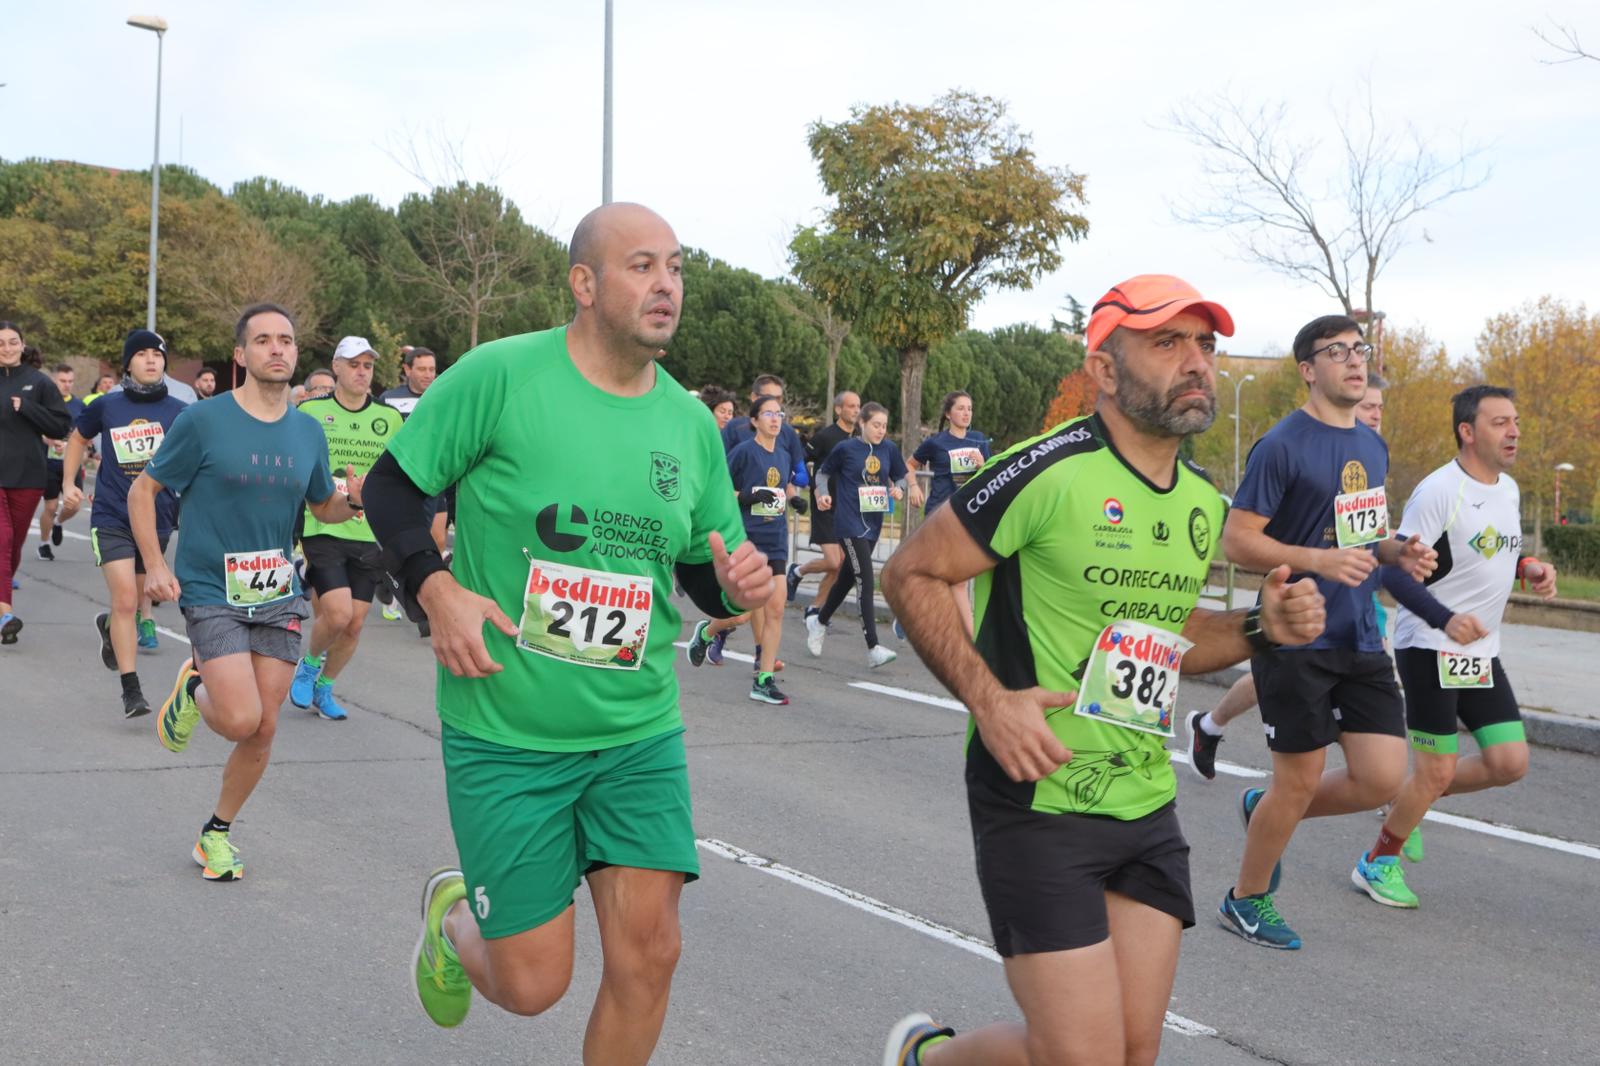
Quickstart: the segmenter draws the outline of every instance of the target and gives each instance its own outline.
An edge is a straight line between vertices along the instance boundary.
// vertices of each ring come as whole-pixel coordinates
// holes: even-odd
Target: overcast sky
[[[1198,179],[1198,153],[1159,124],[1180,101],[1224,89],[1253,102],[1287,104],[1297,132],[1333,141],[1333,110],[1350,102],[1368,74],[1385,119],[1485,145],[1490,181],[1429,215],[1380,281],[1378,303],[1395,326],[1424,324],[1458,356],[1470,351],[1486,317],[1547,293],[1600,309],[1600,63],[1541,64],[1554,55],[1530,30],[1551,20],[1575,27],[1590,51],[1600,51],[1600,9],[1586,0],[1549,0],[1545,6],[1490,0],[1352,1],[1326,8],[1247,2],[1113,4],[1070,2],[678,0],[668,3],[615,0],[615,194],[659,209],[685,242],[770,277],[786,272],[785,246],[796,225],[816,220],[824,201],[804,140],[809,122],[844,120],[853,104],[929,102],[955,86],[1004,99],[1043,163],[1086,174],[1090,232],[1033,291],[991,294],[975,315],[976,327],[1047,321],[1069,292],[1088,305],[1121,278],[1140,272],[1176,272],[1231,308],[1239,333],[1225,347],[1242,354],[1285,349],[1301,322],[1336,308],[1313,289],[1237,260],[1227,237],[1175,223],[1170,206]],[[161,152],[224,187],[261,173],[335,200],[366,192],[391,205],[417,186],[384,149],[441,130],[464,143],[477,173],[494,171],[529,220],[563,239],[600,196],[603,2],[421,2],[411,0],[150,1],[167,21]],[[9,4],[0,79],[0,158],[59,157],[130,169],[150,165],[156,37],[123,24],[137,9],[98,0]]]

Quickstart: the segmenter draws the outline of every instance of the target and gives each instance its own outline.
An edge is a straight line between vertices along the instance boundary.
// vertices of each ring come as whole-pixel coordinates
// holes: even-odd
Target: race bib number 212
[[[638,671],[647,645],[653,599],[653,583],[649,577],[610,573],[531,559],[517,644],[522,650],[586,667]]]

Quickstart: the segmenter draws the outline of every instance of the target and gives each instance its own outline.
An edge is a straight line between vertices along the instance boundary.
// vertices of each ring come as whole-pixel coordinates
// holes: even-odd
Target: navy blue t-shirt
[[[59,472],[64,471],[65,441],[63,440],[60,445],[50,445],[47,454],[47,463],[49,468]],[[74,397],[63,397],[70,418],[75,423],[84,409],[84,402]],[[81,486],[81,467],[79,477]]]
[[[836,445],[818,471],[818,478],[829,476],[835,532],[839,536],[875,541],[880,536],[884,512],[861,511],[861,488],[886,488],[906,477],[907,468],[897,446],[888,437],[875,446],[861,438],[853,438]]]
[[[1263,532],[1283,544],[1320,549],[1337,548],[1333,500],[1340,494],[1368,491],[1385,485],[1389,452],[1382,437],[1361,422],[1348,429],[1330,426],[1297,409],[1274,426],[1253,448],[1232,507],[1269,518]],[[1313,575],[1292,574],[1291,580],[1312,575],[1326,602],[1327,620],[1323,634],[1304,649],[1343,649],[1377,653],[1384,650],[1373,607],[1373,596],[1380,579],[1376,567],[1361,587],[1352,587]]]
[[[754,437],[736,446],[728,455],[729,472],[735,489],[741,493],[753,488],[770,487],[783,496],[791,479],[791,470],[785,463],[786,456],[780,439],[770,453]],[[772,560],[787,559],[788,551],[786,510],[775,514],[753,513],[765,510],[758,505],[753,507],[740,507],[741,515],[749,540]]]
[[[990,456],[990,443],[983,434],[969,428],[964,437],[958,437],[947,429],[924,439],[918,447],[913,457],[920,467],[931,470],[933,475],[925,503],[925,513],[930,514],[953,494]]]
[[[157,453],[173,423],[186,404],[168,394],[158,399],[138,398],[124,391],[104,395],[80,411],[73,426],[80,437],[96,445],[101,456],[90,521],[92,527],[131,530],[126,497],[132,484]],[[178,510],[177,495],[168,487],[156,499],[157,532],[164,536],[173,530]]]

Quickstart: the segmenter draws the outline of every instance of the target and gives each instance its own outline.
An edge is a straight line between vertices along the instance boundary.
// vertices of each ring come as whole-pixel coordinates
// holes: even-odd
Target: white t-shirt
[[[1427,585],[1428,591],[1454,613],[1470,613],[1491,630],[1488,637],[1458,649],[1442,630],[1434,629],[1403,605],[1398,608],[1394,643],[1397,648],[1451,649],[1493,658],[1500,650],[1499,624],[1515,578],[1517,561],[1523,548],[1517,483],[1504,473],[1491,485],[1475,480],[1454,459],[1425,477],[1406,503],[1398,532],[1403,538],[1418,534],[1439,552],[1439,567]]]

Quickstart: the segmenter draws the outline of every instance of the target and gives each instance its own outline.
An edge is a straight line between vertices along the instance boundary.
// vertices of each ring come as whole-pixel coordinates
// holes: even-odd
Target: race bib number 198
[[[1174,733],[1172,724],[1182,657],[1194,645],[1182,637],[1139,622],[1123,621],[1108,625],[1095,642],[1074,707],[1074,713],[1130,729],[1171,737]]]
[[[858,488],[859,509],[861,513],[886,513],[889,508],[889,496],[887,488],[883,486],[863,485]]]
[[[270,550],[257,552],[225,553],[225,592],[230,605],[240,607],[258,607],[293,595],[293,565],[281,551]]]
[[[653,600],[653,582],[649,577],[607,573],[535,559],[531,560],[517,646],[523,650],[586,667],[627,670],[639,670],[647,643]]]

